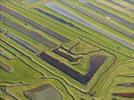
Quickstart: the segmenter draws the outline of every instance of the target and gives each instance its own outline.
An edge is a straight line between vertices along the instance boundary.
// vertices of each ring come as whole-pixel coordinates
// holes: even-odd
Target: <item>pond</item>
[[[32,100],[63,100],[63,97],[62,96],[53,86],[49,85],[44,85],[42,86],[41,86],[32,90],[26,92],[26,95]]]

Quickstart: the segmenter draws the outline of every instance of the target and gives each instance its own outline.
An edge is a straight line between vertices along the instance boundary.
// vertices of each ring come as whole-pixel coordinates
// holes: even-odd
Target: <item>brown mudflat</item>
[[[134,98],[134,93],[113,93],[114,96],[124,97],[129,98]]]
[[[12,68],[8,65],[5,63],[1,61],[0,62],[0,68],[6,72],[8,72],[8,73],[12,72]]]

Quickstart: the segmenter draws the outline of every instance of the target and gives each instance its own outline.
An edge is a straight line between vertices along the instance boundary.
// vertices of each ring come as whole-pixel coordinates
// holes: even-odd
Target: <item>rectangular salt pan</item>
[[[35,53],[39,52],[38,51],[37,49],[25,41],[9,33],[6,33],[5,35],[10,38],[22,45],[31,51]]]
[[[72,12],[70,12],[67,10],[66,10],[62,7],[56,3],[54,2],[48,2],[50,3],[45,3],[44,5],[53,10],[71,19],[88,27],[106,36],[109,38],[110,38],[126,46],[131,49],[134,49],[134,45],[123,39],[109,32],[102,29],[103,28],[98,27],[93,24],[89,22],[88,22],[79,16],[78,16]]]

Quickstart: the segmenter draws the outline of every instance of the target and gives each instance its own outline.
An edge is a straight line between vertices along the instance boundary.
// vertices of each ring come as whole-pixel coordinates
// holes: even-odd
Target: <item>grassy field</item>
[[[134,9],[133,5],[125,0],[0,0],[0,37],[0,100],[63,100],[130,100],[134,98],[134,43],[133,45],[134,39],[134,15],[133,13]]]

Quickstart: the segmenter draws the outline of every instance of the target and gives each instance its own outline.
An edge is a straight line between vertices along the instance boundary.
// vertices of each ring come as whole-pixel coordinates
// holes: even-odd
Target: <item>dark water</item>
[[[50,47],[56,47],[57,45],[51,41],[44,37],[40,34],[34,31],[32,31],[28,29],[27,29],[21,25],[14,22],[1,15],[1,17],[0,15],[2,22],[3,20],[5,24],[9,26],[22,33],[28,36],[37,41],[46,45]]]
[[[0,5],[0,10],[1,10],[19,19],[31,25],[44,32],[45,32],[50,35],[64,42],[68,42],[71,41],[67,38],[61,35],[60,34],[48,29],[48,28],[45,27],[27,18],[23,16],[18,13],[13,11],[8,8],[4,7],[5,6]]]
[[[39,11],[39,12],[44,14],[48,16],[48,17],[52,17],[51,18],[63,23],[72,27],[75,28],[79,29],[79,28],[71,23],[68,22],[63,19],[60,18],[54,15],[44,11],[38,8],[35,8],[35,10]]]
[[[94,55],[92,56],[91,56],[89,68],[90,66],[90,69],[89,71],[91,78],[97,70],[104,62],[107,58],[106,56],[102,55]]]
[[[106,59],[107,58],[103,56],[99,56],[99,58],[95,56],[91,57],[91,65],[89,70],[87,74],[85,75],[83,75],[73,69],[65,64],[54,58],[48,54],[44,52],[38,55],[38,56],[45,61],[54,67],[66,74],[69,75],[69,76],[82,84],[87,84],[89,80],[93,77],[94,74],[97,70],[104,62]]]
[[[77,61],[79,58],[75,58],[70,55],[68,55],[68,54],[61,51],[57,48],[58,49],[54,49],[53,52],[63,57],[68,60],[68,61],[73,62]]]

